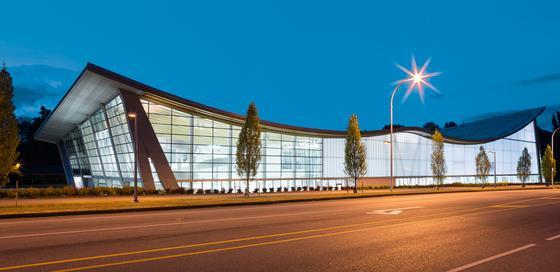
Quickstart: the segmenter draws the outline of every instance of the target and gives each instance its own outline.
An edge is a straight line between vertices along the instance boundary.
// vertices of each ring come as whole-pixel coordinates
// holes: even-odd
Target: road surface
[[[271,205],[94,215],[0,220],[0,271],[322,271],[560,271],[560,190],[531,190],[471,193],[457,193],[309,202]]]

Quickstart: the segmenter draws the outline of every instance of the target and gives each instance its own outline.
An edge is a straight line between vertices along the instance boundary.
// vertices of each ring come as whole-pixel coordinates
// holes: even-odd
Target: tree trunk
[[[248,198],[250,197],[250,192],[249,190],[250,180],[248,176],[246,182],[245,197]]]
[[[354,182],[354,190],[353,188],[354,193],[357,193],[357,180],[355,177]]]

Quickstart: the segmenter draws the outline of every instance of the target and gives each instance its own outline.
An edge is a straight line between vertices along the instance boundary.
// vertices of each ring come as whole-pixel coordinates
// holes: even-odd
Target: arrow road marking
[[[367,214],[371,214],[390,215],[397,215],[401,213],[405,210],[424,208],[421,206],[416,206],[412,207],[396,208],[390,209],[376,210],[369,212],[365,213]]]

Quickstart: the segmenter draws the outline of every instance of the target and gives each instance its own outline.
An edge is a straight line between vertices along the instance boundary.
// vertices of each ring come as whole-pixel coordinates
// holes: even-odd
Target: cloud
[[[524,86],[530,86],[534,85],[547,83],[551,82],[560,81],[560,73],[551,73],[553,74],[549,74],[532,78],[524,80],[517,81],[515,85]]]
[[[43,105],[51,109],[56,105],[73,81],[77,74],[77,72],[71,70],[45,65],[21,65],[23,66],[8,67],[8,71],[12,74],[14,89],[14,103],[16,107],[16,116],[23,117],[35,116]]]

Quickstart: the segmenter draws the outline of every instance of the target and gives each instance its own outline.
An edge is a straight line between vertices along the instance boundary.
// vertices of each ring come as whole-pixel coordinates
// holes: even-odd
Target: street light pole
[[[393,163],[394,159],[393,160],[394,155],[393,138],[393,107],[394,97],[399,88],[401,87],[402,83],[398,83],[393,90],[392,93],[390,101],[390,138],[389,142],[390,146],[390,189],[391,193],[393,191],[394,183],[394,167]]]
[[[134,185],[133,198],[133,202],[139,202],[138,199],[138,189],[137,185],[138,167],[138,144],[139,140],[138,139],[137,118],[136,113],[132,112],[128,114],[129,118],[133,119],[134,121],[134,152],[135,156],[134,163]]]
[[[496,161],[496,152],[494,151],[488,151],[488,153],[492,153],[493,154],[494,164],[494,188],[498,187],[497,186],[497,174],[496,170],[497,166]]]
[[[19,189],[19,179],[16,179],[16,186],[15,201],[15,205],[17,209],[18,207]],[[15,172],[19,173],[19,168],[20,170],[21,165],[20,163],[16,163],[14,166]]]
[[[393,143],[394,139],[393,130],[393,108],[394,96],[401,86],[402,84],[407,83],[409,86],[404,97],[405,100],[415,88],[417,90],[422,102],[424,101],[424,86],[437,92],[439,92],[429,81],[430,78],[440,75],[442,73],[436,72],[428,73],[427,68],[431,59],[429,59],[420,67],[417,66],[414,56],[411,61],[411,69],[409,70],[400,65],[396,64],[398,68],[407,74],[406,78],[399,80],[394,83],[396,85],[391,95],[390,106],[390,138],[389,142],[390,146],[390,190],[393,191],[394,185],[394,150]]]
[[[552,157],[554,160],[554,136],[556,132],[560,130],[560,126],[559,128],[555,129],[552,134],[551,139]],[[551,172],[551,185],[554,186],[554,173],[555,169],[556,168],[552,167]]]

